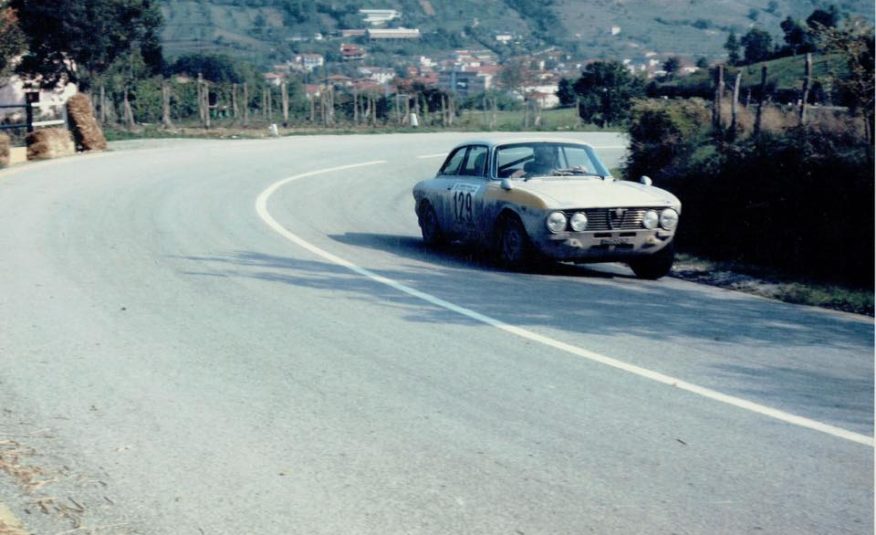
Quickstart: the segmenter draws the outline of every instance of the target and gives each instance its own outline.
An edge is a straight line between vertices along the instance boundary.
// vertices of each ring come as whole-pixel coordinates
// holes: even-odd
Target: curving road
[[[538,274],[504,273],[471,249],[437,252],[421,246],[409,188],[435,171],[445,151],[467,136],[461,134],[321,136],[254,141],[157,141],[120,143],[112,153],[38,164],[0,172],[0,523],[16,517],[30,533],[376,533],[873,533],[873,320],[796,306],[672,279],[640,282],[624,266],[562,267]],[[623,140],[611,134],[586,134],[615,167],[623,156]]]

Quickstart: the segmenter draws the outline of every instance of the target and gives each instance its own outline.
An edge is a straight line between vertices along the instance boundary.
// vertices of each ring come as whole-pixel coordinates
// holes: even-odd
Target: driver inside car
[[[551,147],[543,145],[535,145],[533,152],[533,156],[532,160],[526,163],[524,167],[525,176],[529,177],[549,175],[557,168],[557,164],[554,152]]]

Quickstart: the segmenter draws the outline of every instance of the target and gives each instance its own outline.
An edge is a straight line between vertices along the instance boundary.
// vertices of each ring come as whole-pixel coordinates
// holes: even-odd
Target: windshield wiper
[[[599,174],[589,172],[579,167],[573,168],[564,168],[556,169],[551,173],[555,176],[589,176],[596,177],[604,179],[605,177]]]

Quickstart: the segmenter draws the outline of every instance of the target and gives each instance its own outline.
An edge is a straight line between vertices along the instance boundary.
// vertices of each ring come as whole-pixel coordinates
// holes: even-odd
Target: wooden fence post
[[[812,57],[811,53],[806,53],[805,60],[804,79],[802,93],[802,97],[799,110],[799,124],[803,125],[806,121],[807,103],[811,86],[812,70]]]
[[[234,83],[232,86],[231,100],[232,110],[233,117],[236,122],[239,116],[238,95],[237,97],[238,83]]]
[[[281,96],[283,119],[283,124],[284,128],[288,127],[289,121],[289,101],[288,86],[286,81],[283,81],[281,87]]]
[[[766,65],[763,65],[761,72],[761,81],[758,99],[758,103],[754,127],[754,135],[756,136],[760,134],[762,125],[762,120],[763,108],[766,97],[765,92],[766,94],[767,77],[768,69]]]
[[[105,87],[101,84],[100,91],[100,120],[101,124],[106,124],[107,120],[107,113],[106,100]]]
[[[162,83],[162,125],[166,128],[172,128],[173,125],[171,120],[170,107],[171,92],[169,84],[165,79]]]
[[[244,82],[243,87],[243,126],[245,127],[249,125],[249,105],[248,84]]]
[[[716,130],[720,130],[722,126],[722,115],[721,117],[722,98],[724,90],[724,65],[718,65],[716,70],[715,85],[716,85],[713,106],[713,128]]]
[[[738,124],[737,120],[738,104],[739,95],[742,73],[741,70],[736,74],[734,85],[733,95],[731,103],[731,120],[730,133],[731,139],[735,138],[737,131]]]

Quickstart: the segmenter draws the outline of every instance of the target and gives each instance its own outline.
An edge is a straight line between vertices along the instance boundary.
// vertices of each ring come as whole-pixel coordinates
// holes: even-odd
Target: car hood
[[[570,178],[536,178],[523,182],[514,182],[513,187],[536,195],[542,198],[549,207],[557,209],[668,206],[680,209],[680,200],[667,191],[656,187],[644,185],[636,182],[582,178]]]

